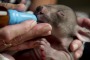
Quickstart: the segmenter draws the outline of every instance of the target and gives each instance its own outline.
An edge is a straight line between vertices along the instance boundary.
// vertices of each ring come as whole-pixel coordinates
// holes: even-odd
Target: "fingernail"
[[[32,21],[31,26],[31,28],[37,24],[36,21]]]
[[[48,25],[43,28],[43,32],[47,32],[53,29],[52,28],[50,25]]]
[[[51,35],[51,31],[48,31],[49,32],[45,34],[47,35]]]
[[[75,51],[78,47],[78,45],[77,44],[73,44],[73,50]]]
[[[47,31],[49,32],[44,32],[46,33],[41,36],[44,36],[51,35],[51,31]]]

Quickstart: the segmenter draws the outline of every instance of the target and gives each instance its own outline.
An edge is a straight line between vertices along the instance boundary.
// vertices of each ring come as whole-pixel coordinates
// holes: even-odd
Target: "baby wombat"
[[[70,60],[74,60],[73,59],[73,58],[71,54],[71,53],[68,48],[69,48],[70,43],[74,40],[78,38],[79,39],[85,40],[83,39],[88,38],[87,41],[89,41],[89,37],[86,37],[90,35],[86,33],[89,32],[87,29],[82,28],[79,26],[78,25],[76,20],[77,20],[76,14],[75,13],[70,7],[62,5],[46,5],[44,6],[40,6],[36,9],[35,13],[37,17],[39,22],[43,23],[47,23],[51,24],[52,28],[52,32],[51,36],[54,36],[52,37],[48,37],[50,36],[46,37],[48,42],[52,45],[50,47],[56,50],[57,51],[64,51],[69,54],[70,54],[69,56],[71,57]],[[46,57],[49,57],[45,59],[47,60],[51,59],[49,60],[69,60],[69,59],[66,59],[66,58],[61,55],[60,54],[57,58],[56,56],[56,59],[50,58],[49,54],[50,52],[50,51],[54,52],[51,50],[49,50],[51,49],[46,47],[48,46],[43,47],[48,49],[45,50],[49,51],[48,54],[49,55]],[[85,33],[81,35],[80,32],[83,33]],[[52,38],[51,40],[49,39]],[[85,37],[82,37],[83,36]]]

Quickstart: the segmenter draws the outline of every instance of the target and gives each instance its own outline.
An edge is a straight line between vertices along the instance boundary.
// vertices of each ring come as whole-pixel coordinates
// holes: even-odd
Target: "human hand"
[[[52,29],[50,25],[46,23],[38,24],[34,21],[32,20],[30,21],[26,21],[20,24],[7,26],[2,28],[1,27],[0,34],[0,38],[1,42],[0,40],[1,49],[0,50],[2,51],[6,48],[11,46],[15,46],[14,47],[21,42],[23,43],[23,42],[27,40],[32,39],[38,36],[45,36],[50,34],[51,33],[51,29]],[[23,11],[25,7],[23,4],[18,4],[16,5],[4,3],[2,4],[1,2],[0,5],[1,6],[7,7],[7,9],[15,9],[19,11]],[[19,47],[18,48],[22,46],[23,45],[24,46],[26,47],[21,48],[20,50],[30,48],[34,47],[32,45],[34,43],[36,42],[34,42],[31,44],[30,44],[30,45],[31,46],[27,47],[25,46],[29,46],[27,45],[32,42],[30,41],[31,42],[26,43],[19,45]]]
[[[71,50],[74,54],[74,59],[76,60],[80,58],[82,56],[84,47],[83,46],[82,42],[79,40],[75,40],[71,43],[70,48]]]
[[[28,20],[28,21],[23,22],[19,24],[14,25],[10,25],[2,28],[0,30],[0,41],[1,39],[0,44],[0,51],[9,50],[9,51],[13,50],[14,51],[18,51],[26,49],[28,49],[38,46],[38,41],[32,41],[24,42],[27,40],[33,39],[33,38],[41,36],[46,36],[51,34],[51,29],[52,29],[50,25],[46,23],[38,24],[37,23],[37,22],[32,20]],[[21,3],[18,7],[11,5],[13,4],[8,4],[7,10],[8,9],[12,8],[20,11],[25,11],[23,9],[26,7],[22,4]],[[5,4],[1,4],[1,5],[6,7],[6,4],[5,6],[6,2]],[[10,55],[6,56],[6,57],[10,56],[11,57]],[[8,58],[10,59],[12,58]],[[24,44],[21,44],[22,43]]]
[[[81,57],[83,53],[84,47],[82,43],[83,42],[79,40],[75,40],[71,43],[70,48],[73,53],[74,51],[74,55],[75,59],[77,59]],[[77,20],[78,24],[82,27],[84,27],[88,29],[90,29],[90,19],[88,18],[82,18]]]

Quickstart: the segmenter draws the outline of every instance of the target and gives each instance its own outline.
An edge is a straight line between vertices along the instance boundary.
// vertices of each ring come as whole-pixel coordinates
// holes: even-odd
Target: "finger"
[[[51,31],[52,30],[48,31],[42,34],[42,36],[46,36],[51,34]]]
[[[5,53],[1,54],[0,55],[0,60],[15,60],[13,57],[7,54],[3,54]]]
[[[44,23],[40,23],[42,24],[39,24],[33,28],[31,32],[33,33],[33,36],[41,36],[39,35],[43,36],[46,36],[51,34],[51,32],[52,28],[50,24]]]
[[[41,56],[43,60],[44,60],[46,56],[44,51],[45,47],[42,45],[40,45]]]
[[[85,27],[89,29],[90,29],[90,19],[88,18],[81,18],[83,19],[78,19],[77,21],[80,26]]]
[[[31,3],[30,4],[30,0],[23,0],[19,3],[25,4],[26,8],[26,11],[28,9]]]
[[[13,25],[7,26],[1,29],[0,32],[0,36],[3,36],[1,37],[0,38],[6,40],[7,40],[7,43],[10,39],[11,40],[18,36],[28,32],[30,30],[36,25],[36,21],[31,20],[27,20],[29,21],[26,21],[20,24]]]
[[[0,6],[3,6],[8,9],[12,9],[20,11],[25,11],[26,8],[24,4],[17,4],[5,3],[0,3]]]
[[[51,33],[48,34],[47,32],[51,31],[52,29],[51,25],[50,25],[46,23],[40,23],[42,24],[38,24],[28,32],[22,35],[17,37],[10,42],[12,44],[14,45],[12,46],[19,44],[20,44],[28,40],[30,40],[37,37],[40,37],[47,33],[47,35],[50,35]]]
[[[40,50],[42,51],[46,50],[45,49],[44,45],[40,45]]]
[[[47,45],[50,46],[50,43],[44,38],[41,39],[41,44],[47,46]]]
[[[78,49],[82,46],[82,42],[79,40],[75,40],[70,44],[70,48],[72,52],[76,51]]]
[[[83,53],[83,47],[80,47],[76,52],[75,50],[74,56],[75,60],[79,59],[82,55]]]
[[[39,47],[40,45],[40,41],[29,41],[27,42],[26,42],[17,46],[11,47],[6,50],[11,51],[19,51],[27,49],[36,48],[34,47]]]

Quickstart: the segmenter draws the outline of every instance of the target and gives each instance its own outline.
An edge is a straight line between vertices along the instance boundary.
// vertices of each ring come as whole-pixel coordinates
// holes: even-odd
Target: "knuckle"
[[[37,22],[28,20],[29,21],[25,21],[23,24],[25,30],[28,31],[34,27],[36,23]]]
[[[23,23],[23,28],[24,26],[25,31],[29,31],[31,23],[30,25],[30,22],[26,21]]]
[[[0,35],[2,35],[5,40],[11,40],[11,33],[9,29],[6,29],[9,27],[6,27],[2,29],[2,33],[0,33]]]

